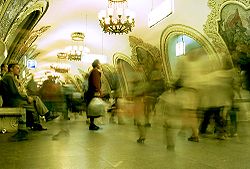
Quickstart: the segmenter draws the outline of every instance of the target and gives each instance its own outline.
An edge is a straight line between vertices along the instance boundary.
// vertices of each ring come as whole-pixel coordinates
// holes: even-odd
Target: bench
[[[6,130],[8,132],[16,132],[18,129],[18,119],[22,117],[23,118],[25,119],[26,113],[26,112],[25,108],[5,108],[1,107],[0,110],[0,131],[2,131]]]
[[[16,132],[18,129],[18,119],[21,118],[25,120],[26,118],[26,109],[24,108],[19,107],[15,108],[9,108],[1,107],[2,105],[2,97],[0,96],[0,132]]]

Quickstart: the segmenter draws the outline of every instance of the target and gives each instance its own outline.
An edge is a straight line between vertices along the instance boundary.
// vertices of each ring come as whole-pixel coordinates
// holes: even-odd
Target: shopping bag
[[[87,115],[90,116],[97,117],[105,115],[106,111],[106,107],[107,107],[105,102],[100,98],[96,97],[94,97],[90,102],[88,106],[88,108]]]

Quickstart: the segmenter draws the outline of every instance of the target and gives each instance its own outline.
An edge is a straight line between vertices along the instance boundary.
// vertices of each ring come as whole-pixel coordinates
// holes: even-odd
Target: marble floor
[[[115,169],[113,168],[122,169],[245,169],[250,168],[250,122],[240,122],[239,127],[238,136],[224,140],[218,140],[211,136],[205,138],[201,138],[199,143],[187,141],[188,135],[188,131],[184,134],[177,136],[176,145],[176,149],[174,152],[166,150],[164,130],[161,123],[152,122],[152,127],[147,129],[147,138],[144,144],[140,144],[136,143],[137,135],[137,128],[129,121],[124,125],[112,124],[108,124],[105,118],[101,124],[102,130],[94,131],[89,131],[86,123],[83,116],[73,117],[68,121],[64,121],[59,118],[46,124],[48,131],[29,131],[29,140],[18,142],[10,142],[8,139],[13,133],[0,134],[0,168],[3,169]]]

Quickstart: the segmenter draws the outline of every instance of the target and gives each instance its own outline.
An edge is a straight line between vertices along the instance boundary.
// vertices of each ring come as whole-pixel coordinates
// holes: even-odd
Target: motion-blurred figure
[[[133,80],[131,82],[131,90],[132,88],[131,94],[134,106],[133,107],[135,123],[137,125],[139,133],[139,137],[137,141],[139,143],[144,143],[146,135],[145,122],[145,114],[144,109],[145,111],[145,105],[144,101],[145,97],[144,97],[147,91],[148,85],[143,79],[144,73],[142,65],[138,65],[135,71],[132,76],[133,78]]]
[[[212,72],[206,75],[204,82],[200,91],[201,95],[201,103],[200,107],[204,110],[204,118],[201,124],[200,129],[200,134],[206,134],[206,130],[210,120],[211,116],[214,116],[215,124],[215,131],[217,134],[217,138],[223,140],[227,137],[226,124],[226,118],[229,113],[229,116],[232,109],[234,96],[235,91],[237,91],[239,86],[237,81],[237,74],[235,70],[232,66],[232,64],[229,60],[225,60],[221,69]],[[233,114],[231,114],[232,122],[235,123]]]
[[[195,48],[191,50],[186,54],[187,55],[181,57],[177,62],[176,66],[176,70],[174,76],[174,85],[176,88],[176,93],[178,100],[180,103],[182,110],[182,122],[183,128],[187,128],[187,127],[192,129],[192,133],[191,137],[188,138],[189,141],[199,142],[198,132],[198,128],[197,109],[199,105],[199,87],[202,77],[209,67],[205,65],[206,61],[206,58],[204,54],[205,53],[203,49],[201,48]]]

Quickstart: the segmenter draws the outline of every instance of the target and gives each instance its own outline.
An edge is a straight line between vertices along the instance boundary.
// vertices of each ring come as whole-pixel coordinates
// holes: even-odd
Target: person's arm
[[[8,92],[11,96],[20,97],[27,100],[27,96],[21,96],[15,83],[13,78],[10,76],[6,78],[6,86],[7,84],[9,89]]]

